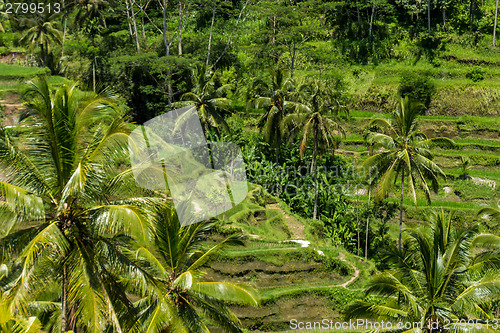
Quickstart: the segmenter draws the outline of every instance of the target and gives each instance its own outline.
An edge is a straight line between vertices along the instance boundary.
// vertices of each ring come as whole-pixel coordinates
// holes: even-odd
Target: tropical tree
[[[272,82],[267,88],[266,96],[257,96],[255,100],[255,107],[258,109],[264,109],[265,113],[259,120],[259,125],[264,136],[264,140],[270,145],[275,147],[276,161],[278,163],[280,147],[283,138],[286,131],[283,121],[287,113],[309,112],[310,108],[302,103],[296,102],[291,100],[293,84],[292,80],[288,76],[288,70],[284,69],[273,70],[269,69]]]
[[[62,43],[62,33],[55,25],[55,18],[60,15],[56,13],[49,13],[47,10],[46,13],[30,17],[22,18],[19,23],[23,26],[28,28],[23,34],[20,40],[20,43],[25,45],[33,52],[36,47],[40,47],[40,56],[43,66],[47,65],[48,59],[51,49],[54,44],[59,45]]]
[[[496,32],[497,28],[498,14],[499,1],[497,0],[496,0],[495,7],[494,23],[493,32],[493,40],[492,44],[494,48],[496,44]]]
[[[479,216],[487,215],[488,217],[497,221],[500,222],[500,201],[497,205],[497,207],[490,206],[481,208],[477,213],[478,217]]]
[[[30,333],[37,333],[41,328],[41,324],[36,316],[31,316],[27,318],[22,317],[14,317],[10,309],[9,300],[4,297],[4,291],[12,278],[8,276],[13,273],[6,264],[1,264],[0,267],[0,331],[3,332]]]
[[[459,179],[465,179],[470,178],[468,174],[469,170],[472,168],[472,164],[469,158],[469,157],[462,155],[461,154],[460,159],[457,163],[461,170],[461,174],[459,177]]]
[[[8,18],[8,14],[5,11],[5,2],[2,0],[0,2],[0,18],[2,18],[2,21],[5,20],[4,22],[6,22]],[[5,32],[5,28],[1,21],[0,22],[0,32],[6,33]]]
[[[229,131],[229,127],[224,119],[223,112],[229,110],[231,102],[228,98],[223,97],[219,97],[225,90],[230,88],[230,85],[224,85],[215,89],[215,72],[207,68],[206,64],[193,67],[192,74],[192,79],[195,86],[191,92],[186,93],[181,96],[182,101],[174,103],[174,106],[178,106],[195,105],[182,115],[185,115],[179,119],[179,126],[198,112],[199,117],[206,134],[212,128],[219,129],[221,126],[224,130]]]
[[[311,168],[311,173],[314,179],[314,198],[313,219],[315,220],[317,216],[317,194],[318,190],[317,177],[317,155],[328,149],[333,149],[338,146],[339,137],[345,136],[345,130],[339,123],[329,118],[318,111],[312,111],[305,114],[302,113],[286,115],[283,121],[284,127],[301,128],[300,158],[302,158],[312,140],[313,146]]]
[[[243,245],[241,239],[235,233],[217,244],[209,248],[203,246],[203,242],[214,227],[212,223],[203,222],[181,227],[178,219],[172,209],[167,206],[158,211],[158,217],[153,225],[155,230],[154,245],[150,247],[136,244],[130,248],[128,255],[143,269],[130,283],[142,298],[137,304],[141,314],[138,321],[138,331],[147,333],[172,331],[187,332],[208,332],[206,317],[227,332],[243,332],[240,322],[227,306],[230,303],[257,306],[259,301],[255,290],[247,285],[229,282],[210,281],[203,278],[205,274],[202,270],[203,266],[223,249],[231,245]]]
[[[387,320],[395,324],[383,332],[440,332],[447,330],[454,332],[498,332],[497,328],[491,326],[491,321],[494,317],[492,302],[498,300],[500,293],[500,281],[498,273],[500,266],[500,236],[480,233],[477,228],[461,230],[452,227],[453,214],[442,211],[432,215],[430,228],[412,229],[405,230],[407,235],[405,249],[397,250],[391,253],[392,267],[371,279],[365,289],[365,296],[381,296],[382,302],[374,302],[367,300],[356,300],[347,306],[345,312],[346,318],[373,318],[377,320]],[[395,322],[412,323],[410,327],[396,327]]]
[[[41,290],[48,288],[48,281],[58,282],[61,308],[58,328],[61,332],[81,330],[88,332],[102,332],[108,327],[113,327],[116,332],[122,332],[122,324],[134,319],[132,307],[115,275],[116,269],[125,267],[127,262],[120,266],[120,236],[133,236],[142,241],[148,240],[148,220],[146,212],[154,199],[134,198],[126,190],[133,180],[130,169],[111,178],[112,169],[127,150],[128,126],[123,120],[115,98],[109,95],[80,92],[75,84],[65,84],[54,90],[47,84],[47,79],[42,77],[38,81],[30,83],[28,113],[21,116],[21,120],[27,117],[34,118],[39,125],[30,127],[32,141],[16,141],[5,128],[0,131],[0,161],[3,179],[0,183],[1,226],[5,234],[0,240],[3,252],[13,257],[18,256],[22,264],[21,272],[4,294],[9,303],[11,312],[23,315],[28,303]]]
[[[380,148],[383,149],[363,162],[362,167],[367,169],[376,168],[377,172],[373,179],[377,183],[375,199],[379,200],[387,194],[399,175],[401,183],[400,213],[398,247],[402,245],[401,236],[403,217],[403,205],[405,180],[408,179],[408,190],[413,202],[417,205],[417,200],[415,187],[420,183],[429,204],[431,200],[429,187],[427,183],[427,179],[431,180],[432,189],[437,193],[439,176],[446,177],[444,173],[432,160],[433,156],[430,150],[431,145],[437,143],[452,145],[452,141],[446,138],[438,138],[428,139],[425,134],[418,130],[418,118],[423,108],[423,104],[413,102],[406,97],[400,99],[397,109],[393,112],[390,120],[383,118],[377,118],[370,121],[368,128],[379,127],[380,132],[370,132],[369,137],[369,142],[375,149]],[[380,130],[387,130],[386,134]]]

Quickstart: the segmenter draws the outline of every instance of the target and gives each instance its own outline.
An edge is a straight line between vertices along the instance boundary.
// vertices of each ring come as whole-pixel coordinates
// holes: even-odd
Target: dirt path
[[[287,214],[276,204],[270,204],[265,206],[267,209],[276,210],[280,212],[283,216],[288,227],[292,234],[291,239],[305,239],[305,234],[304,232],[305,226],[299,222],[296,218]]]
[[[344,253],[340,252],[339,257],[340,260],[345,262],[349,264],[354,269],[354,273],[352,277],[347,281],[342,284],[338,285],[340,286],[347,289],[347,286],[355,280],[359,275],[359,269],[357,269],[355,265],[345,259],[345,257]]]

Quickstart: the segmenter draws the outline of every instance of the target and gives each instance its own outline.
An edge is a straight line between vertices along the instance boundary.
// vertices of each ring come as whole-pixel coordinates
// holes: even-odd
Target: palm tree
[[[286,130],[283,123],[286,114],[291,111],[296,112],[310,111],[310,108],[304,104],[290,100],[291,92],[293,85],[291,78],[288,77],[288,70],[284,69],[273,70],[269,69],[271,75],[272,83],[268,88],[267,97],[263,96],[259,96],[255,99],[256,109],[265,109],[265,114],[259,120],[259,125],[264,135],[264,140],[270,145],[275,147],[276,163],[278,163],[280,147]]]
[[[154,200],[128,196],[125,189],[133,178],[130,169],[111,178],[110,173],[118,160],[125,156],[129,131],[113,96],[78,91],[76,85],[64,84],[54,91],[43,77],[31,83],[28,93],[32,102],[28,105],[29,112],[20,118],[32,117],[41,125],[30,127],[34,141],[15,141],[4,128],[0,132],[0,162],[3,178],[0,183],[1,201],[1,225],[6,235],[0,239],[3,250],[13,256],[17,254],[22,262],[22,271],[6,293],[12,312],[23,312],[27,303],[39,290],[48,288],[47,281],[58,281],[61,306],[59,328],[61,332],[80,329],[86,332],[102,332],[109,326],[121,333],[121,323],[133,318],[132,309],[115,275],[115,270],[120,267],[120,235],[131,236],[144,241],[149,238],[146,209]],[[92,134],[88,128],[95,129]]]
[[[382,302],[356,300],[347,306],[345,312],[346,318],[373,318],[377,320],[387,320],[393,322],[418,323],[420,327],[397,328],[395,324],[392,329],[380,330],[386,332],[443,332],[444,326],[449,323],[447,330],[454,332],[497,332],[492,328],[491,321],[494,317],[492,311],[491,302],[499,299],[500,291],[500,280],[498,276],[500,265],[500,237],[492,234],[482,234],[476,228],[464,230],[452,229],[452,215],[442,211],[433,214],[430,229],[407,229],[406,249],[396,250],[392,254],[392,268],[381,273],[368,282],[365,291],[366,296],[381,296]],[[475,328],[457,323],[456,319],[468,321],[474,319]],[[490,319],[489,328],[486,324],[485,319]]]
[[[457,163],[461,170],[461,174],[459,177],[459,179],[466,179],[470,178],[468,174],[468,171],[472,168],[472,164],[469,158],[469,157],[462,155],[461,154],[460,159]]]
[[[41,324],[36,316],[31,316],[27,318],[13,317],[10,308],[9,300],[4,297],[4,291],[13,278],[8,275],[13,275],[11,269],[5,264],[0,264],[0,331],[5,332],[32,333],[40,332]]]
[[[392,114],[392,119],[379,118],[373,119],[369,124],[369,129],[378,126],[387,130],[388,134],[373,132],[369,134],[369,142],[375,148],[384,148],[380,151],[366,160],[361,166],[369,169],[375,167],[378,171],[374,180],[378,183],[375,198],[379,200],[387,194],[399,175],[401,180],[400,214],[398,246],[402,247],[401,238],[404,191],[405,179],[408,179],[408,190],[416,206],[417,201],[415,187],[418,183],[421,186],[429,203],[431,202],[430,191],[426,179],[430,179],[434,192],[438,191],[438,176],[446,177],[442,170],[432,161],[433,157],[429,149],[432,143],[440,143],[452,146],[452,141],[446,138],[440,138],[428,139],[423,133],[418,130],[418,119],[424,104],[411,102],[408,97],[400,99],[398,107]]]
[[[2,0],[0,0],[0,18],[2,18],[2,21],[0,21],[0,32],[5,33],[5,28],[3,24],[2,23],[3,20],[6,20],[4,21],[5,23],[8,19],[8,14],[4,12],[5,2]]]
[[[28,46],[28,47],[32,52],[35,47],[40,47],[40,53],[42,65],[47,65],[48,57],[50,53],[52,45],[55,44],[61,45],[62,41],[62,33],[55,25],[54,20],[60,14],[50,14],[48,11],[44,14],[21,19],[20,25],[28,28],[23,34],[20,40],[20,43]]]
[[[477,213],[478,217],[479,216],[487,215],[488,217],[497,221],[500,222],[500,201],[497,205],[497,207],[489,206],[491,207],[484,207],[480,209]]]
[[[184,94],[180,98],[184,101],[174,103],[175,106],[182,106],[195,104],[192,108],[183,114],[184,116],[179,118],[179,122],[183,122],[194,115],[197,110],[197,112],[206,134],[207,134],[210,128],[214,128],[218,130],[221,126],[224,130],[229,131],[229,128],[223,116],[223,111],[228,111],[231,103],[229,99],[223,97],[219,97],[224,90],[228,89],[231,85],[224,85],[216,89],[214,80],[215,76],[215,72],[208,70],[206,65],[198,65],[193,68],[192,73],[192,79],[194,83],[194,87],[192,91]]]
[[[201,269],[215,255],[229,245],[242,245],[241,239],[236,235],[230,236],[218,244],[207,249],[202,244],[212,230],[213,224],[204,222],[181,227],[176,215],[168,206],[159,211],[155,224],[154,246],[148,247],[138,245],[131,247],[128,254],[133,260],[137,260],[144,273],[140,273],[140,278],[134,278],[131,283],[143,298],[136,304],[140,310],[141,315],[138,321],[138,331],[147,333],[176,331],[185,332],[208,332],[206,317],[227,332],[243,332],[240,322],[228,307],[228,303],[233,303],[256,306],[259,302],[255,290],[247,285],[229,282],[209,281],[203,278],[205,273]],[[204,316],[200,316],[201,311]]]
[[[313,174],[314,182],[314,200],[313,219],[315,220],[317,216],[317,158],[318,154],[327,149],[334,149],[338,144],[337,134],[341,137],[345,136],[345,130],[340,124],[329,118],[328,118],[318,111],[313,111],[306,114],[302,114],[300,113],[287,115],[283,121],[284,126],[287,127],[290,123],[295,128],[302,128],[300,148],[300,158],[302,158],[312,138],[313,146],[311,169],[311,174]]]

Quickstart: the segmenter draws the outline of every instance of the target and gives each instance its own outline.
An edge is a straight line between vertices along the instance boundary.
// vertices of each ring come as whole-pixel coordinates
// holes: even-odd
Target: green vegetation
[[[47,4],[27,3],[19,6],[0,0],[0,275],[0,331],[22,333],[140,332],[289,331],[291,318],[310,323],[326,318],[337,324],[347,317],[439,324],[431,332],[444,328],[447,320],[486,320],[498,317],[500,294],[498,287],[498,203],[500,199],[500,56],[496,39],[498,12],[496,0],[403,0],[205,1],[89,0]],[[127,144],[131,131],[155,117],[180,107],[191,108],[174,126],[176,133],[190,133],[189,120],[199,118],[208,141],[237,143],[241,148],[248,181],[248,196],[238,205],[204,222],[180,227],[169,188],[143,189],[134,180]],[[208,199],[218,203],[220,191],[213,191]],[[198,184],[191,190],[209,190],[211,185]],[[475,332],[499,331],[481,326]]]

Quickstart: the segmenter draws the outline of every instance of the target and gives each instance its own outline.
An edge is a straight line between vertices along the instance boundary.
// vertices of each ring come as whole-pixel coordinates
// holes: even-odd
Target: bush
[[[426,109],[429,108],[432,98],[436,91],[435,85],[430,79],[429,77],[418,75],[414,73],[406,73],[401,76],[400,85],[398,89],[398,94],[402,97],[408,97],[415,101],[422,102],[425,106]]]
[[[482,67],[478,66],[473,66],[466,75],[466,78],[470,79],[474,82],[478,82],[484,80],[484,77],[485,71]]]

